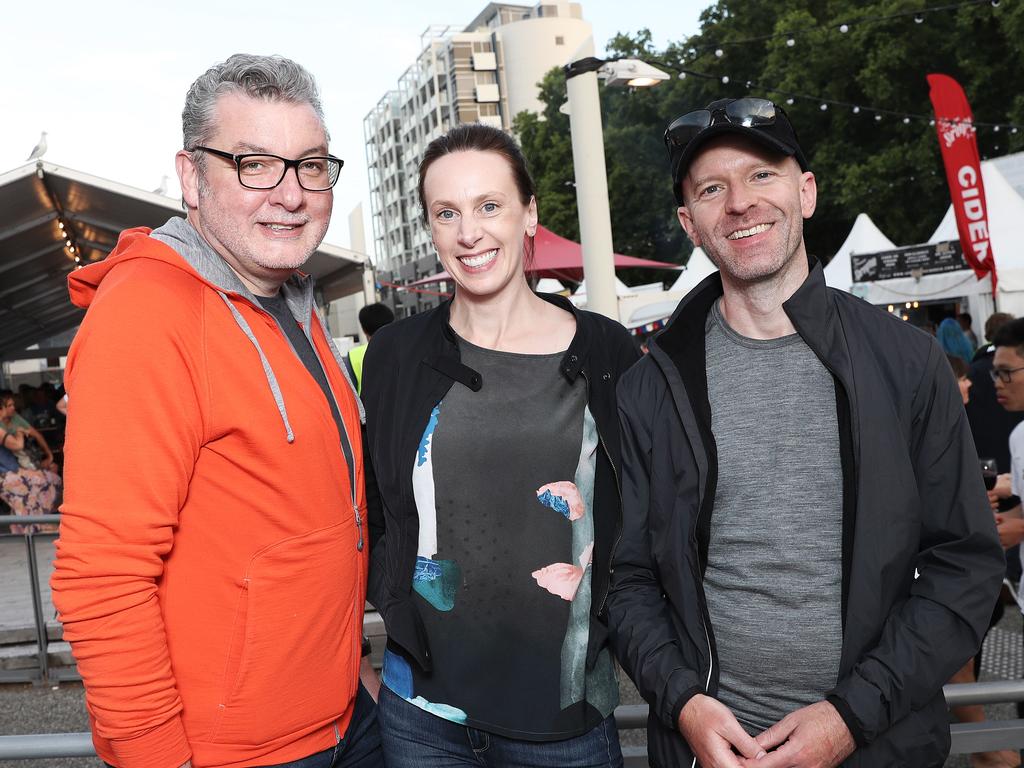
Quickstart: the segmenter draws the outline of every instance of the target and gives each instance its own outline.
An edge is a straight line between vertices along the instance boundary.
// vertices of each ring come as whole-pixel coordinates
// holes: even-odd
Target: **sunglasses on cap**
[[[683,115],[671,123],[665,133],[665,143],[671,153],[674,148],[680,152],[703,131],[720,122],[726,122],[746,127],[759,127],[773,124],[776,119],[777,109],[774,103],[768,100],[757,98],[744,98],[731,101],[720,108],[695,110]]]

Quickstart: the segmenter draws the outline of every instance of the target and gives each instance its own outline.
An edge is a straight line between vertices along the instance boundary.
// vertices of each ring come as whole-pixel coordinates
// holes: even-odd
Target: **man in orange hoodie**
[[[315,81],[301,66],[280,57],[236,55],[202,75],[190,88],[183,113],[184,149],[175,156],[187,218],[173,218],[160,228],[127,230],[108,259],[75,272],[70,279],[71,299],[88,311],[69,354],[66,383],[69,394],[64,505],[52,593],[83,679],[96,750],[104,761],[119,768],[298,765],[307,768],[381,766],[375,704],[359,681],[367,561],[360,404],[313,300],[312,279],[298,271],[325,237],[342,162],[331,155]]]

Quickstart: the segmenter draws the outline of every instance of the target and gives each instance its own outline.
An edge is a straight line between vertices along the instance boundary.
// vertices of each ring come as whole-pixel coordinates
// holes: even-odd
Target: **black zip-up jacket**
[[[418,516],[412,488],[413,459],[431,412],[452,386],[465,386],[475,391],[483,385],[479,373],[461,363],[457,340],[448,324],[450,300],[437,308],[379,329],[368,348],[364,362],[362,395],[367,417],[364,456],[366,464],[371,559],[367,598],[382,614],[390,641],[401,647],[427,672],[432,668],[430,651],[421,618],[411,595],[418,540]],[[620,495],[617,478],[620,455],[615,388],[621,374],[637,360],[637,352],[623,326],[600,315],[575,309],[567,299],[558,295],[537,294],[542,298],[575,315],[577,332],[561,360],[562,373],[570,383],[584,376],[588,390],[588,404],[600,437],[594,495],[595,546],[593,554],[591,623],[588,650],[588,668],[595,662],[598,652],[607,645],[608,629],[604,617],[599,615],[607,592],[611,549],[621,527]]]
[[[799,334],[834,377],[843,475],[842,576],[842,646],[838,680],[826,698],[835,705],[858,745],[844,765],[865,768],[941,766],[949,750],[949,727],[942,686],[979,647],[1001,584],[1004,563],[958,387],[944,354],[932,337],[846,293],[825,287],[821,266],[812,258],[810,276],[783,307]],[[717,694],[718,675],[714,627],[710,626],[702,586],[717,477],[717,460],[706,381],[705,324],[708,311],[723,289],[717,272],[698,285],[680,304],[667,327],[650,346],[650,354],[622,378],[618,393],[623,445],[623,533],[615,552],[607,605],[616,655],[649,703],[648,746],[652,766],[666,768],[695,765],[694,757],[676,727],[681,709],[696,693]],[[770,403],[750,403],[750,408],[772,408]]]

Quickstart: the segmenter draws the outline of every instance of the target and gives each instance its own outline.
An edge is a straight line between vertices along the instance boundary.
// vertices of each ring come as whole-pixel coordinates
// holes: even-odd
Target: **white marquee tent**
[[[717,271],[717,267],[713,264],[702,248],[695,246],[686,265],[677,279],[669,290],[675,292],[680,292],[683,296],[709,275]]]
[[[1009,183],[992,161],[982,161],[982,172],[985,188],[992,251],[996,261],[998,277],[997,309],[1021,316],[1024,312],[1024,199]],[[980,321],[995,311],[989,277],[979,281],[970,269],[952,272],[926,275],[919,278],[908,277],[853,284],[851,292],[876,305],[895,304],[911,301],[966,300],[969,312]],[[928,242],[933,243],[959,239],[951,205],[944,218]],[[850,269],[848,252],[845,253],[846,270]],[[833,261],[838,261],[845,251],[840,251]]]
[[[853,281],[851,262],[851,256],[855,254],[870,253],[896,248],[895,244],[883,234],[867,214],[862,212],[857,217],[849,234],[832,259],[824,268],[826,285],[846,291],[850,291]]]

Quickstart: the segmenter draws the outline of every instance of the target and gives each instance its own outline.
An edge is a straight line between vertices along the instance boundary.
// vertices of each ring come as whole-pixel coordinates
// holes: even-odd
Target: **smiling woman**
[[[531,257],[538,218],[534,184],[514,139],[494,127],[461,125],[431,143],[420,163],[419,190],[424,218],[440,260],[457,285],[454,297],[438,308],[381,329],[369,345],[364,370],[367,446],[379,493],[370,493],[371,555],[369,598],[383,614],[390,640],[384,667],[380,712],[387,763],[398,768],[428,764],[478,765],[470,740],[484,738],[496,764],[621,766],[622,761],[612,714],[618,696],[601,611],[607,589],[610,552],[621,514],[615,478],[620,457],[614,395],[617,378],[637,357],[630,338],[620,325],[599,315],[578,311],[564,297],[535,294],[527,284],[523,266]]]

